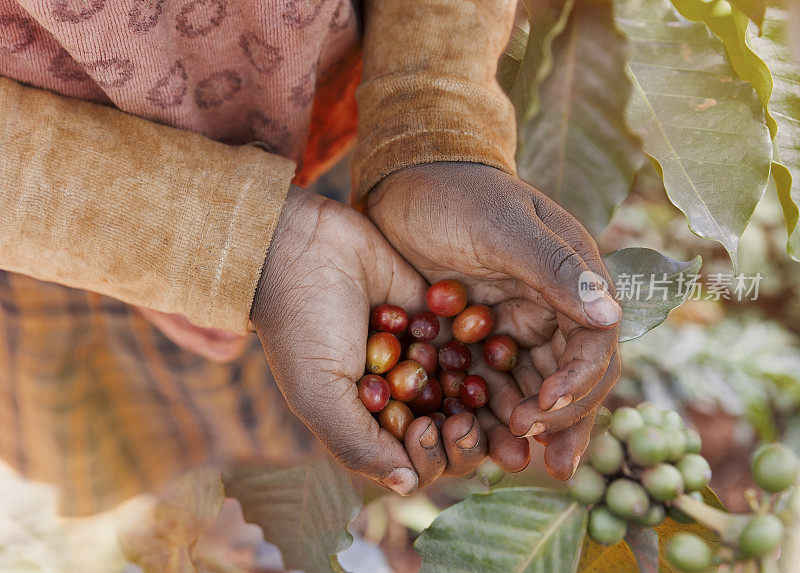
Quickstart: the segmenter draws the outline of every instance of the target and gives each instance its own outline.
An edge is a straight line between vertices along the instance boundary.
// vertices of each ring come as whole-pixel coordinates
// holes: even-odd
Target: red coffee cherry
[[[438,356],[440,366],[445,370],[449,372],[462,372],[467,370],[471,363],[471,354],[468,348],[463,343],[453,340],[444,344],[439,350]]]
[[[441,385],[437,379],[433,377],[428,377],[428,382],[420,390],[416,398],[410,402],[408,404],[413,413],[417,416],[429,415],[440,410],[442,404],[443,396]]]
[[[454,320],[452,327],[454,337],[461,342],[467,344],[478,342],[490,334],[495,324],[495,319],[491,309],[484,305],[472,305],[463,310]]]
[[[369,374],[362,377],[357,384],[358,396],[368,411],[374,413],[381,411],[389,401],[390,395],[390,389],[388,383],[383,377],[377,375]]]
[[[428,375],[430,376],[435,374],[438,368],[437,351],[431,343],[416,341],[410,344],[406,352],[406,357],[417,362],[422,365]]]
[[[434,283],[427,291],[426,298],[429,309],[438,316],[443,317],[451,317],[456,315],[466,307],[467,303],[467,292],[462,284],[454,280],[446,279]]]
[[[403,442],[407,430],[414,418],[413,414],[406,404],[396,400],[389,400],[388,404],[378,415],[378,421],[381,427],[387,430],[391,433],[401,442]]]
[[[516,364],[518,356],[518,345],[512,338],[506,335],[493,335],[485,340],[482,349],[484,359],[488,366],[496,370],[505,371],[511,370]]]
[[[474,410],[464,405],[459,398],[448,397],[443,400],[442,411],[447,418],[462,412],[468,412],[474,414]]]
[[[458,398],[460,395],[460,387],[466,374],[462,372],[449,372],[445,371],[440,373],[439,380],[444,396],[454,398]]]
[[[428,342],[434,339],[438,336],[440,325],[437,317],[431,312],[426,311],[414,315],[410,320],[408,328],[410,333],[413,338],[419,341]]]
[[[461,401],[466,407],[476,409],[484,406],[488,402],[489,394],[489,388],[484,378],[476,375],[467,375],[461,385],[460,390],[460,397]]]
[[[366,359],[366,369],[369,373],[376,374],[381,374],[390,370],[397,364],[401,354],[401,346],[399,341],[393,334],[386,332],[378,332],[369,337],[367,342]]]
[[[412,360],[404,360],[399,363],[385,375],[385,377],[389,385],[392,398],[403,402],[409,402],[415,399],[419,393],[420,389],[427,383],[427,375],[423,367],[418,363]]]
[[[409,320],[406,311],[397,305],[381,304],[372,311],[370,322],[372,328],[379,331],[388,332],[396,335],[402,333],[407,327]]]

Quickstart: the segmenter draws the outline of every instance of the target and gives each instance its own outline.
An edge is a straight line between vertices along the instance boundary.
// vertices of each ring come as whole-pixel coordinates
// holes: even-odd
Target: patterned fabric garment
[[[213,364],[178,348],[125,304],[109,298],[0,271],[0,457],[30,478],[60,485],[63,513],[71,515],[93,514],[142,491],[151,490],[188,468],[246,460],[288,461],[312,447],[308,433],[288,411],[272,379],[255,335],[243,357],[229,365]],[[0,75],[60,94],[107,104],[136,115],[235,145],[259,140],[268,150],[293,159],[302,165],[294,181],[305,185],[343,154],[355,134],[356,119],[354,93],[361,74],[357,18],[348,0],[0,0]]]

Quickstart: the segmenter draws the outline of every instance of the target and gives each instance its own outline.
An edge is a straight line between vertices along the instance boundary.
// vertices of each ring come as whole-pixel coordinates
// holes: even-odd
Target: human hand
[[[527,352],[521,352],[519,362],[510,373],[495,372],[479,363],[476,372],[484,376],[491,388],[489,411],[481,416],[507,425],[515,435],[535,436],[546,445],[545,462],[550,475],[563,480],[571,476],[588,442],[596,411],[619,377],[618,326],[622,310],[608,291],[593,300],[580,296],[579,281],[582,273],[591,272],[612,284],[591,236],[573,217],[535,188],[492,167],[471,163],[441,162],[405,168],[384,178],[369,194],[367,208],[370,217],[399,252],[431,282],[451,277],[465,284],[471,301],[492,306],[497,318],[496,332],[511,335]]]
[[[440,433],[430,417],[419,417],[410,425],[402,445],[369,414],[358,397],[356,383],[364,373],[370,308],[387,301],[413,312],[424,309],[427,285],[422,277],[398,254],[368,219],[354,210],[292,186],[276,229],[256,294],[251,315],[277,383],[293,412],[307,425],[334,456],[349,469],[365,475],[402,494],[409,494],[447,472],[458,476],[471,470],[486,457],[488,437],[471,413],[463,413],[447,419]]]

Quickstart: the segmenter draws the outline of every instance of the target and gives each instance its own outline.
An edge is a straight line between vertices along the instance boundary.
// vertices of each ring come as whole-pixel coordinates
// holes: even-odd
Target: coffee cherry
[[[800,471],[800,463],[796,454],[787,447],[781,444],[770,444],[759,449],[754,457],[752,464],[752,471],[753,479],[760,488],[769,493],[776,493],[784,490],[796,482]]]
[[[644,526],[654,528],[660,525],[665,518],[666,512],[663,505],[658,504],[652,504],[645,514],[639,517],[635,518],[636,522]]]
[[[443,398],[441,385],[437,379],[429,376],[427,383],[420,390],[416,398],[411,401],[408,404],[414,414],[417,416],[429,415],[440,410]]]
[[[484,341],[482,350],[484,359],[487,365],[495,370],[504,371],[510,370],[516,365],[519,349],[517,343],[510,337],[506,335],[495,335],[489,337]]]
[[[381,374],[386,372],[393,368],[397,363],[401,354],[401,346],[399,341],[393,334],[386,332],[378,332],[369,337],[367,342],[366,357],[366,370],[371,373],[376,374]]]
[[[362,377],[357,384],[358,396],[363,404],[369,412],[374,413],[381,411],[389,401],[390,395],[390,389],[388,383],[383,377],[377,375],[369,374]]]
[[[607,488],[605,495],[605,504],[614,514],[625,519],[639,517],[645,514],[649,507],[649,499],[647,493],[641,485],[634,481],[626,478],[619,478],[612,481]]]
[[[667,558],[678,570],[689,572],[699,572],[704,571],[710,568],[712,563],[712,555],[711,550],[707,544],[699,537],[690,533],[680,533],[670,538],[667,544],[666,551]]]
[[[686,454],[676,465],[683,478],[685,490],[689,492],[701,490],[706,487],[712,476],[712,471],[707,461],[701,456],[697,454]]]
[[[379,331],[388,332],[396,335],[401,333],[406,329],[409,320],[406,311],[402,308],[396,305],[382,304],[375,308],[371,313],[370,322],[372,328]]]
[[[437,351],[431,343],[416,341],[411,343],[406,351],[406,358],[417,362],[422,365],[428,375],[431,376],[435,374],[438,368]]]
[[[428,342],[436,338],[439,334],[440,326],[438,318],[432,312],[421,312],[411,317],[408,327],[409,334],[415,339],[419,341]]]
[[[628,407],[619,407],[612,416],[609,427],[609,431],[614,437],[623,442],[627,441],[631,434],[636,430],[644,426],[644,422],[641,415],[636,409]]]
[[[476,375],[467,375],[464,379],[460,387],[460,397],[461,401],[466,407],[476,409],[484,406],[488,402],[489,394],[489,388],[484,378]]]
[[[389,385],[392,398],[403,402],[410,402],[416,398],[420,390],[427,383],[427,374],[420,364],[411,360],[404,360],[396,365],[393,369],[388,372],[385,377]]]
[[[683,429],[684,426],[682,418],[678,412],[671,410],[662,410],[662,420],[661,425],[666,428]]]
[[[680,523],[687,524],[692,524],[696,521],[691,517],[676,507],[670,506],[667,511],[670,518]],[[694,491],[684,495],[686,495],[699,502],[704,502],[701,492]]]
[[[764,514],[753,517],[745,527],[740,536],[739,541],[742,557],[747,558],[760,557],[772,553],[778,546],[784,535],[784,525],[780,519],[772,514]]]
[[[487,460],[478,467],[476,474],[480,483],[487,487],[493,487],[500,483],[505,476],[505,471],[496,464],[490,460]]]
[[[684,430],[684,434],[687,439],[687,445],[686,449],[687,453],[692,453],[699,454],[702,448],[702,441],[699,433],[695,429],[689,428]]]
[[[606,486],[606,481],[605,477],[590,466],[580,465],[568,482],[568,487],[571,497],[583,505],[592,505],[599,502],[604,497]]]
[[[464,405],[459,398],[448,397],[444,399],[442,406],[442,412],[448,417],[464,412],[468,412],[474,414],[474,410]]]
[[[640,413],[645,424],[652,425],[660,425],[663,420],[663,415],[661,409],[651,402],[643,402],[636,406],[636,410]]]
[[[670,453],[662,430],[653,426],[646,426],[633,432],[630,437],[628,443],[628,450],[630,459],[636,464],[640,466],[650,466],[667,460]]]
[[[467,304],[467,293],[463,285],[457,281],[446,279],[435,283],[427,290],[426,299],[429,309],[438,316],[443,317],[452,317],[463,311]]]
[[[381,427],[387,430],[401,442],[403,442],[407,430],[414,418],[413,414],[406,404],[396,400],[390,399],[385,408],[378,413],[378,421]]]
[[[686,454],[687,442],[686,436],[682,430],[670,427],[662,427],[665,441],[667,445],[668,453],[667,460],[674,462],[679,460]]]
[[[495,319],[491,310],[486,305],[474,305],[468,307],[456,316],[453,322],[452,328],[454,338],[466,344],[479,342],[490,334],[495,324]]]
[[[594,437],[590,442],[588,456],[589,461],[593,467],[603,474],[610,475],[618,472],[621,468],[625,455],[623,447],[617,440],[607,433],[602,433]]]
[[[648,469],[642,474],[641,479],[643,485],[652,498],[659,501],[670,501],[676,498],[683,493],[684,487],[682,475],[677,468],[669,464],[662,463]]]
[[[623,539],[627,531],[627,526],[624,520],[616,516],[604,506],[600,505],[593,508],[589,513],[588,528],[588,533],[592,540],[598,543],[606,545],[612,545],[617,543]]]
[[[452,340],[441,346],[438,353],[439,365],[445,370],[449,372],[462,372],[467,370],[471,364],[471,353],[467,347],[462,343],[456,340]]]
[[[442,387],[442,390],[445,397],[458,398],[460,395],[460,387],[466,375],[464,372],[449,372],[445,371],[440,374],[439,380]]]

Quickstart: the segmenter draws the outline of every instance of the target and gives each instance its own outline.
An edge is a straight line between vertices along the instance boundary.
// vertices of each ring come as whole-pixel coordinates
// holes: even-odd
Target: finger
[[[487,442],[486,437],[476,417],[469,413],[463,412],[450,417],[446,420],[442,429],[442,435],[448,460],[445,475],[460,476],[475,470],[485,458],[487,453]]]
[[[574,424],[596,410],[619,378],[620,370],[619,356],[616,352],[610,361],[608,368],[600,380],[585,397],[557,410],[543,411],[537,397],[529,397],[520,402],[513,411],[509,421],[509,427],[513,434],[520,436],[533,436],[546,431],[554,433],[565,429]]]
[[[545,343],[551,339],[558,326],[556,314],[552,310],[546,309],[529,300],[518,298],[499,303],[493,307],[496,323],[493,334],[504,334],[510,336],[521,346],[527,348],[538,346]]]
[[[472,372],[484,378],[489,388],[489,398],[487,406],[502,423],[507,425],[512,412],[516,406],[524,397],[510,373],[498,371],[488,367],[481,357],[473,365]]]
[[[523,350],[520,353],[517,364],[511,371],[511,373],[520,390],[525,397],[535,395],[539,393],[543,379],[543,377],[535,366],[531,357],[531,352]]]
[[[385,303],[402,307],[410,316],[427,309],[425,296],[429,285],[417,271],[395,251],[383,236],[373,237],[374,246],[372,254],[377,264],[377,268],[386,269],[386,273],[377,273],[365,272],[365,277],[368,282],[367,288],[370,295],[370,307]]]
[[[515,473],[524,469],[530,463],[530,448],[527,439],[514,436],[505,424],[501,423],[487,408],[482,408],[476,413],[481,426],[486,433],[488,442],[488,452],[491,459],[505,471]]]
[[[548,343],[538,347],[532,348],[530,354],[534,365],[543,377],[548,377],[555,373],[558,369],[558,364],[553,353],[552,344]]]
[[[574,473],[589,442],[594,421],[595,414],[591,413],[573,426],[565,430],[551,434],[546,445],[544,458],[547,471],[552,477],[562,480],[569,479]]]
[[[404,442],[408,454],[419,477],[418,487],[425,487],[440,477],[447,466],[447,459],[439,431],[431,418],[423,415],[412,422],[407,431]]]

